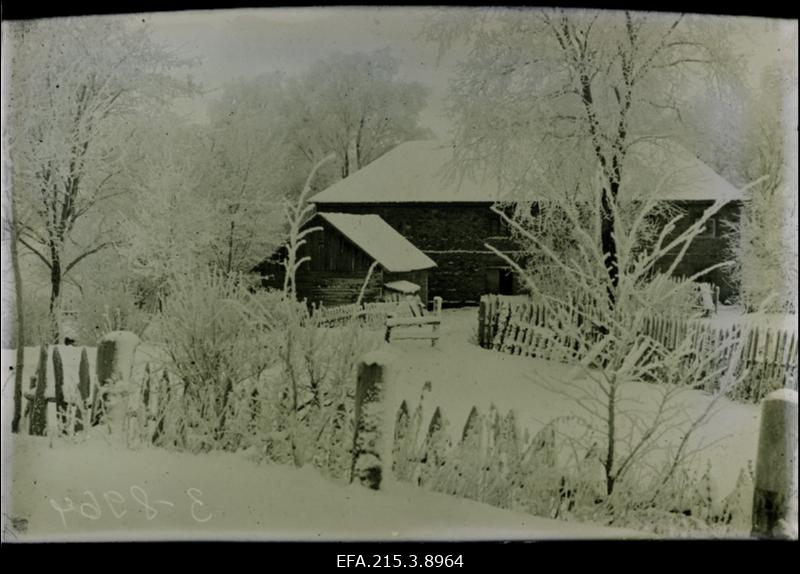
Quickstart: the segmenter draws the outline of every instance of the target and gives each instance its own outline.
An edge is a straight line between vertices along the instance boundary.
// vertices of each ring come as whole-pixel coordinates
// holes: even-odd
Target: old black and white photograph
[[[186,10],[3,19],[2,41],[2,542],[121,541],[492,541],[718,539],[798,540],[798,21],[786,18],[597,8],[365,6]],[[389,556],[381,567],[463,567],[466,559],[456,553]]]

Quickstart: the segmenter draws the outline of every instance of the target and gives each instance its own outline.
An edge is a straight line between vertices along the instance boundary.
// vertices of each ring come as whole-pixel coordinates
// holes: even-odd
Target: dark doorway
[[[500,269],[499,286],[499,293],[502,295],[513,295],[513,276],[512,272],[510,268]]]
[[[487,268],[485,271],[485,292],[490,294],[513,295],[513,275],[510,268]]]

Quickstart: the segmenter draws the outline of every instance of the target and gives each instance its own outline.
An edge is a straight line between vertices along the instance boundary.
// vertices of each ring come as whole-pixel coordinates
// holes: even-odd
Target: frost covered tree
[[[798,235],[797,170],[796,137],[784,127],[796,123],[797,75],[786,67],[774,66],[763,73],[758,93],[751,98],[761,103],[750,125],[747,151],[748,161],[743,163],[745,176],[750,179],[764,178],[760,184],[751,188],[746,198],[740,219],[731,237],[731,251],[737,262],[737,268],[733,276],[738,280],[741,301],[747,311],[797,312],[798,289],[797,285]]]
[[[6,29],[13,36],[8,99],[8,135],[13,173],[14,198],[19,216],[19,242],[48,269],[50,286],[49,309],[52,322],[51,337],[56,342],[59,338],[59,312],[64,283],[82,262],[111,245],[107,230],[102,224],[83,225],[94,217],[97,206],[124,192],[124,143],[131,134],[130,118],[137,113],[159,107],[174,95],[188,93],[191,84],[176,79],[170,74],[186,63],[150,40],[146,27],[133,28],[118,20],[92,18],[15,23]]]
[[[153,310],[173,277],[192,274],[199,267],[212,265],[213,247],[218,240],[216,203],[203,185],[204,173],[199,164],[207,155],[207,144],[198,128],[184,124],[172,115],[164,114],[141,127],[129,158],[135,168],[128,182],[132,201],[119,216],[119,239],[116,244],[116,250],[128,267],[129,278],[134,282],[138,304],[146,309]]]
[[[369,53],[342,54],[335,53],[311,66],[305,73],[289,82],[287,86],[293,127],[293,144],[311,165],[329,153],[336,153],[339,175],[342,179],[364,166],[401,142],[422,137],[426,134],[418,125],[419,114],[425,104],[427,89],[415,82],[407,82],[397,79],[399,62],[386,48]]]
[[[208,157],[201,169],[205,172],[204,186],[214,201],[218,215],[217,236],[213,249],[216,265],[225,270],[247,271],[278,244],[283,228],[283,197],[295,198],[301,192],[308,173],[318,161],[332,153],[336,153],[337,161],[325,167],[314,182],[312,192],[365,165],[398,143],[423,135],[417,125],[418,115],[424,104],[425,91],[419,84],[397,81],[398,61],[383,49],[372,54],[334,55],[313,65],[304,73],[289,79],[280,74],[263,75],[252,79],[241,79],[227,84],[219,97],[209,105]]]
[[[510,191],[524,197],[535,188],[531,158],[536,158],[559,183],[559,200],[587,189],[599,174],[602,184],[596,207],[600,222],[598,230],[602,251],[607,255],[608,295],[613,301],[619,280],[617,242],[613,233],[620,187],[631,169],[631,152],[641,144],[674,139],[681,135],[679,118],[693,74],[701,73],[707,86],[713,86],[715,77],[728,69],[728,54],[724,47],[722,23],[691,16],[604,11],[534,10],[500,9],[445,12],[426,27],[424,35],[445,50],[461,39],[472,48],[460,65],[451,86],[449,110],[455,121],[454,165],[459,172],[488,169]]]
[[[548,325],[536,334],[560,349],[575,368],[568,381],[553,381],[557,391],[573,393],[571,397],[581,416],[582,454],[598,466],[602,484],[596,495],[610,509],[649,508],[667,489],[697,445],[689,439],[711,414],[715,403],[740,381],[742,373],[735,361],[723,360],[726,350],[709,344],[701,354],[687,337],[670,348],[648,334],[644,323],[665,301],[690,298],[692,282],[728,262],[722,262],[686,279],[671,280],[672,273],[708,219],[720,210],[727,199],[721,198],[683,231],[678,226],[682,214],[672,214],[658,225],[651,225],[653,214],[663,217],[660,199],[667,187],[693,177],[690,162],[668,160],[684,133],[677,118],[690,94],[684,93],[699,70],[710,83],[727,69],[722,25],[692,16],[553,10],[478,10],[454,15],[447,13],[424,32],[445,49],[464,37],[471,47],[451,86],[450,109],[455,120],[453,173],[490,172],[508,192],[525,217],[507,213],[501,204],[494,208],[533,253],[547,262],[560,283],[557,291],[544,289],[541,276],[490,245],[485,246],[509,264],[548,311]],[[714,392],[708,408],[689,418],[682,416],[681,398],[688,385]],[[653,381],[662,383],[652,388],[654,400],[645,407],[636,390]],[[668,444],[666,458],[650,458]],[[550,231],[557,231],[560,245],[554,245]],[[547,211],[557,220],[540,221]],[[529,218],[533,205],[541,211]]]
[[[288,123],[282,108],[285,96],[283,78],[278,75],[267,75],[252,79],[233,82],[225,86],[221,96],[209,105],[210,126],[206,135],[208,142],[208,159],[201,168],[206,173],[203,185],[215,207],[217,236],[211,246],[215,265],[225,272],[249,270],[279,243],[282,230],[282,199],[293,194],[302,162],[293,157],[290,149]]]
[[[581,217],[579,205],[563,200],[559,205],[565,217],[571,222],[576,249],[566,258],[550,249],[544,240],[496,206],[497,214],[542,250],[546,257],[563,271],[562,294],[554,296],[541,291],[537,277],[521,268],[514,260],[487,243],[487,247],[513,267],[531,291],[548,309],[547,327],[538,329],[538,335],[547,338],[563,357],[575,365],[567,380],[547,381],[555,391],[568,395],[581,414],[584,455],[599,464],[604,480],[603,498],[609,504],[651,505],[663,493],[698,445],[692,443],[692,435],[712,417],[716,403],[739,384],[745,374],[744,366],[736,363],[736,340],[699,342],[688,333],[669,346],[648,332],[645,324],[661,301],[676,297],[689,298],[693,281],[730,262],[721,262],[687,278],[666,281],[707,222],[727,201],[717,200],[700,218],[679,234],[674,231],[682,215],[675,216],[661,231],[651,247],[641,249],[637,233],[657,204],[658,191],[670,180],[666,176],[655,184],[656,193],[639,203],[636,216],[616,219],[613,231],[618,247],[619,273],[615,300],[610,302],[603,287],[607,284],[606,258],[592,226]],[[687,388],[701,388],[713,393],[706,406],[693,416],[687,416],[684,393]],[[537,170],[542,186],[550,186],[544,169]],[[656,382],[649,392],[653,396],[645,398],[642,384]],[[671,258],[671,268],[661,271],[659,263]],[[603,193],[601,178],[594,191],[595,197]],[[613,497],[619,485],[623,485],[623,498]],[[637,491],[636,483],[649,484],[651,488]],[[651,459],[654,452],[667,453],[666,457]]]

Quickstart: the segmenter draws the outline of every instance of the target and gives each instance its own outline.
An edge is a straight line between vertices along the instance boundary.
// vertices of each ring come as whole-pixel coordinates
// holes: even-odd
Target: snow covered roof
[[[743,198],[742,192],[684,147],[675,142],[666,139],[640,143],[630,148],[628,159],[630,169],[626,170],[627,178],[623,176],[622,189],[630,193],[650,192],[657,193],[658,198],[672,201],[739,200]],[[654,189],[663,178],[660,190]]]
[[[320,213],[316,215],[329,223],[357,246],[390,272],[404,272],[431,268],[436,266],[435,262],[418,249],[379,216],[374,214],[360,215],[337,213]]]
[[[416,293],[420,290],[420,286],[415,283],[409,281],[403,280],[389,282],[384,284],[384,288],[406,294],[412,294]]]
[[[335,203],[482,202],[493,202],[504,198],[496,181],[488,177],[478,180],[466,176],[460,180],[448,175],[445,168],[452,157],[452,147],[435,139],[402,143],[370,164],[312,197],[310,201],[321,205]],[[661,177],[670,174],[659,192],[660,199],[681,201],[691,200],[740,199],[742,193],[707,165],[678,144],[663,139],[655,142],[641,142],[631,148],[628,159],[631,163],[622,187],[634,193],[651,192]]]
[[[457,178],[446,178],[445,168],[452,155],[452,148],[437,140],[423,140],[402,143],[371,163],[312,197],[309,201],[317,204],[332,203],[456,202],[492,202],[500,199],[497,183],[488,178],[484,181],[477,181],[467,177],[459,182]]]

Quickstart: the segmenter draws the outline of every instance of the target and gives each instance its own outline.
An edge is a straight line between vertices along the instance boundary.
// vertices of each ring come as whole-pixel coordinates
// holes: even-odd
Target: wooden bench
[[[408,317],[391,316],[386,321],[385,342],[390,343],[392,339],[392,330],[401,327],[418,327],[422,328],[431,327],[420,332],[395,334],[395,340],[410,339],[431,339],[431,346],[435,346],[436,342],[439,337],[439,327],[441,323],[441,308],[442,300],[439,296],[434,298],[434,307],[433,314],[425,315],[424,307],[418,297],[408,299],[410,311],[412,316]]]

